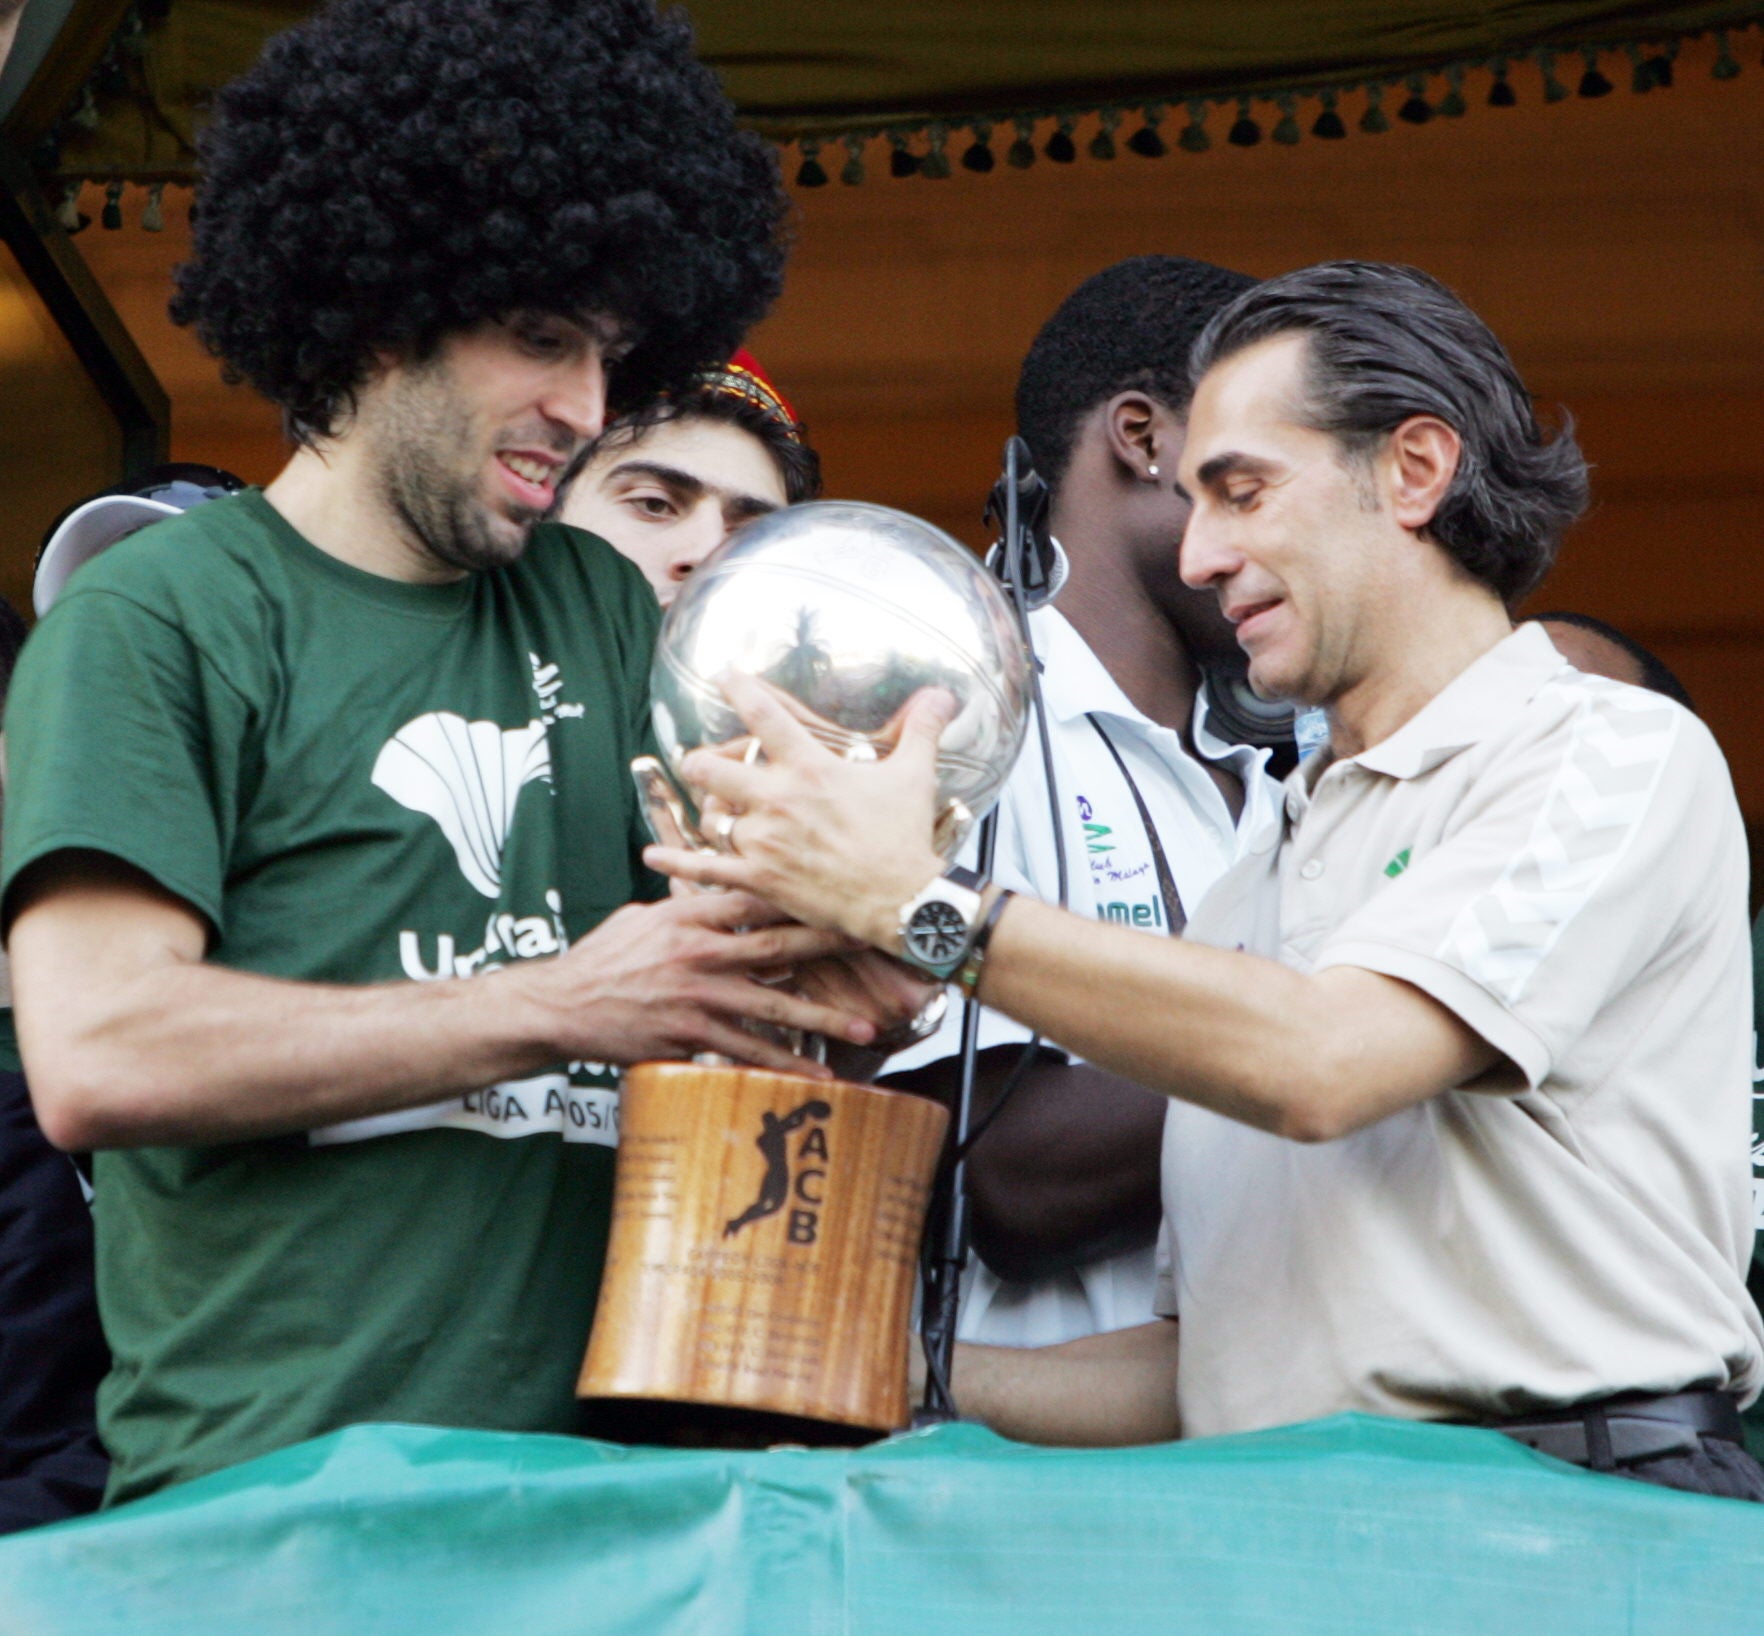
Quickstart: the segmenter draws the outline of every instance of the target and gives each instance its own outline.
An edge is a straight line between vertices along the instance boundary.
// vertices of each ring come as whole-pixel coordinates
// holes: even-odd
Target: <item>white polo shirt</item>
[[[1030,615],[1052,748],[1068,873],[1070,910],[1167,936],[1170,927],[1149,838],[1130,787],[1107,744],[1119,753],[1152,819],[1184,912],[1192,915],[1215,880],[1255,846],[1271,857],[1280,832],[1280,786],[1264,771],[1269,752],[1221,742],[1207,730],[1205,697],[1198,698],[1192,736],[1201,757],[1230,769],[1243,783],[1246,800],[1236,823],[1216,782],[1175,732],[1141,715],[1069,622],[1051,606]],[[965,1282],[959,1338],[1003,1345],[1042,1345],[1145,1322],[1154,1316],[1155,1254],[1151,1246],[1046,1280],[1025,1283],[1001,1280],[975,1258]],[[1034,726],[1002,796],[993,878],[1001,884],[1053,903],[1058,897],[1058,869],[1039,739]],[[959,1052],[962,1006],[953,1004],[939,1033],[888,1063],[890,1073],[921,1066]],[[1026,1042],[1032,1031],[988,1008],[981,1013],[980,1048]],[[972,867],[976,848],[971,840],[962,859]]]
[[[1158,1308],[1183,1320],[1178,1395],[1185,1436],[1241,1431],[1352,1410],[1419,1418],[1507,1417],[1627,1390],[1730,1389],[1750,1400],[1760,1386],[1764,1333],[1743,1281],[1752,1243],[1748,1168],[1750,988],[1744,833],[1723,757],[1700,720],[1662,696],[1577,672],[1528,624],[1480,658],[1389,739],[1348,760],[1316,756],[1287,780],[1290,835],[1278,854],[1278,923],[1264,911],[1261,858],[1232,873],[1191,924],[1191,937],[1268,954],[1303,972],[1347,964],[1398,978],[1433,996],[1504,1056],[1486,1076],[1329,1144],[1299,1145],[1178,1102],[1167,1115],[1163,1165],[1166,1261]]]

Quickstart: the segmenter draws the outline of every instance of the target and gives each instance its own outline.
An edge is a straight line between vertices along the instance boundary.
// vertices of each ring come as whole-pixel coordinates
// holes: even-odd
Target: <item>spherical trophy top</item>
[[[745,737],[747,730],[723,697],[716,680],[731,670],[759,677],[790,696],[798,717],[823,744],[849,758],[874,759],[891,749],[897,714],[917,690],[935,686],[953,695],[958,712],[942,733],[938,762],[941,844],[951,852],[969,822],[992,804],[1011,770],[1026,730],[1030,694],[1028,659],[1007,597],[974,555],[932,525],[895,509],[839,500],[792,506],[746,525],[696,570],[670,609],[659,637],[652,677],[653,716],[664,761],[678,784],[682,757],[694,748]]]

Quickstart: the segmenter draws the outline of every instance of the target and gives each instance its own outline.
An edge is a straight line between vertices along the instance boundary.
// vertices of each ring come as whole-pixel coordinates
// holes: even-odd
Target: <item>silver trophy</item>
[[[650,830],[661,843],[713,851],[729,830],[727,813],[708,839],[680,766],[692,749],[746,740],[749,755],[759,748],[717,684],[730,671],[745,673],[771,684],[818,741],[849,760],[877,760],[891,751],[904,705],[923,687],[948,691],[958,708],[940,738],[935,846],[947,860],[998,795],[1023,744],[1031,696],[1029,661],[1010,603],[976,557],[939,530],[903,512],[859,502],[818,502],[792,506],[747,525],[697,569],[663,621],[652,670],[652,715],[662,758],[639,757],[631,767]],[[777,1033],[791,1047],[855,1078],[873,1071],[883,1056],[924,1038],[939,1025],[947,1000],[940,990],[918,1016],[872,1046],[874,1061],[813,1036]]]
[[[849,760],[877,760],[891,750],[903,706],[922,688],[942,688],[958,706],[941,737],[937,760],[939,810],[934,842],[945,859],[953,855],[976,818],[993,803],[1010,773],[1027,729],[1030,693],[1029,662],[1010,603],[976,557],[940,530],[908,514],[872,504],[840,501],[795,505],[749,524],[703,563],[673,604],[660,632],[651,678],[653,719],[663,759],[639,757],[632,769],[652,831],[663,843],[713,849],[680,770],[692,749],[746,739],[749,732],[723,696],[717,680],[732,670],[759,678],[780,691],[816,739]]]

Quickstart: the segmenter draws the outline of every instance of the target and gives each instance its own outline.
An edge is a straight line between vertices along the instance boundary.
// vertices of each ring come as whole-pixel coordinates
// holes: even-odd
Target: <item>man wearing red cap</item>
[[[652,409],[614,424],[599,440],[568,492],[561,519],[605,539],[641,569],[665,608],[698,564],[738,527],[772,511],[819,496],[821,485],[819,460],[793,410],[751,354],[743,348],[723,368],[702,373],[684,391],[664,399]]]

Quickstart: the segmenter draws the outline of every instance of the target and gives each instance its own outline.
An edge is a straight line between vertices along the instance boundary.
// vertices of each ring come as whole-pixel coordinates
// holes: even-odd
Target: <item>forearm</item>
[[[550,1020],[527,972],[517,969],[466,980],[347,987],[278,981],[201,962],[155,968],[112,986],[103,1013],[70,1030],[64,1018],[45,1017],[29,992],[19,1009],[20,1044],[45,1128],[62,1147],[92,1147],[226,1141],[298,1131],[434,1101],[543,1068],[558,1059],[547,1037]]]
[[[1022,1442],[1069,1446],[1120,1446],[1173,1440],[1180,1432],[1175,1392],[1179,1334],[1176,1322],[1161,1320],[1041,1349],[957,1345],[953,1386],[957,1408],[964,1416],[980,1420],[1002,1435]]]
[[[208,963],[205,925],[180,900],[116,867],[87,863],[44,878],[16,913],[9,942],[20,1040],[40,1124],[63,1147],[218,1142],[294,1131],[428,1103],[563,1062],[682,1059],[707,1050],[774,1070],[825,1073],[744,1024],[749,1019],[786,1030],[815,1031],[861,1045],[875,1036],[876,1024],[841,1007],[788,993],[753,976],[818,960],[845,947],[837,935],[776,922],[763,905],[740,894],[703,895],[620,909],[564,952],[466,979],[342,986],[276,980]]]
[[[1404,1005],[1376,1010],[1392,980],[1345,968],[1309,975],[1251,955],[1122,931],[1031,901],[1012,902],[995,931],[981,989],[984,1000],[1074,1052],[1127,1079],[1270,1131],[1302,1140],[1328,1140],[1458,1083],[1487,1062],[1455,1026],[1443,1036],[1431,1016],[1412,1016]],[[1431,1012],[1434,1004],[1408,990]]]

